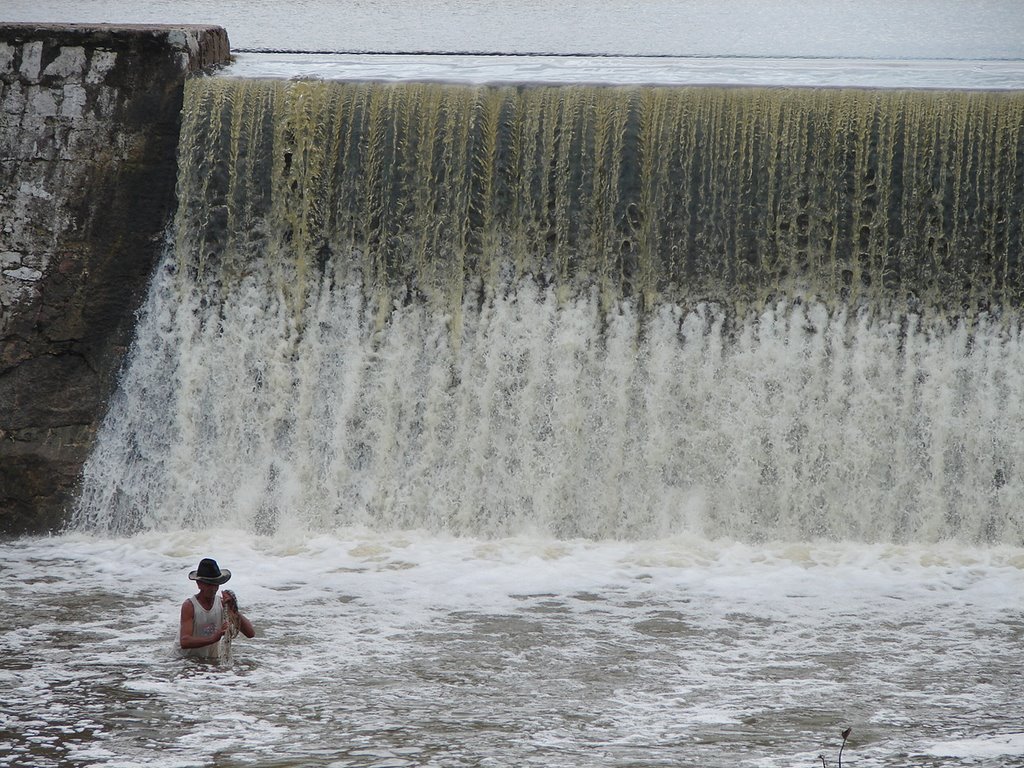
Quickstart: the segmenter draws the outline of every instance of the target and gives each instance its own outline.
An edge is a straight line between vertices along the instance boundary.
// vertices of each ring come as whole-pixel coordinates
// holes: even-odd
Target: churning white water
[[[733,324],[715,307],[665,307],[643,321],[624,303],[604,317],[589,297],[562,301],[530,283],[466,304],[459,316],[433,316],[420,305],[399,306],[381,325],[358,289],[325,281],[307,315],[293,317],[283,298],[254,278],[213,313],[191,297],[171,260],[158,273],[123,384],[88,469],[78,524],[95,530],[0,544],[6,608],[0,621],[0,764],[7,766],[659,766],[762,767],[835,765],[843,728],[853,726],[843,764],[862,766],[1010,766],[1024,761],[1020,691],[1024,567],[1014,466],[1020,466],[1020,339],[1013,326],[980,320],[970,326],[872,318],[796,301],[764,308]],[[235,640],[233,660],[213,666],[180,659],[173,650],[178,607],[192,586],[185,576],[205,554],[219,558],[260,636]]]
[[[11,766],[722,766],[835,766],[843,728],[853,726],[843,764],[863,766],[1012,766],[1024,760],[1020,697],[1024,568],[1013,466],[1019,466],[1019,337],[1003,323],[978,321],[970,327],[852,315],[799,301],[765,308],[732,325],[715,307],[666,307],[643,321],[625,303],[604,317],[588,297],[563,302],[527,282],[441,318],[416,305],[398,307],[382,325],[361,301],[362,291],[325,280],[316,303],[299,319],[255,278],[211,314],[181,290],[181,278],[169,262],[158,274],[123,386],[88,471],[78,524],[99,530],[3,544],[9,610],[3,616],[0,760]],[[236,639],[232,661],[213,666],[178,659],[172,648],[189,569],[210,553],[236,574],[231,584],[260,632],[255,640]]]
[[[907,316],[888,318],[798,300],[765,306],[735,321],[714,306],[665,306],[642,318],[624,301],[604,314],[591,296],[562,300],[528,280],[502,293],[470,294],[456,317],[415,302],[396,307],[383,321],[358,286],[336,285],[329,269],[307,310],[296,314],[279,285],[258,271],[214,309],[205,307],[170,260],[160,271],[120,393],[87,469],[76,523],[114,533],[227,525],[262,533],[358,526],[486,537],[539,534],[561,538],[640,539],[684,534],[749,542],[829,540],[1020,545],[1024,531],[1021,493],[1024,345],[1016,323],[977,318],[971,324]]]
[[[0,764],[7,766],[357,766],[365,768],[513,766],[680,766],[784,768],[820,766],[819,753],[835,766],[843,728],[853,726],[844,766],[1016,766],[1024,755],[1020,698],[1024,557],[1019,549],[836,544],[743,545],[676,537],[655,542],[567,541],[525,536],[498,540],[348,529],[315,535],[281,533],[269,538],[230,528],[95,538],[75,534],[1,544],[6,606],[0,618]],[[232,661],[218,666],[178,659],[172,651],[178,604],[191,591],[186,576],[201,554],[214,553],[235,575],[230,583],[260,635],[234,640]]]

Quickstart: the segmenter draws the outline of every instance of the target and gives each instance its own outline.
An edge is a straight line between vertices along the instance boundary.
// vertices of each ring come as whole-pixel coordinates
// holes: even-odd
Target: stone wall
[[[134,318],[162,245],[162,235],[175,205],[176,152],[185,77],[229,60],[228,40],[224,29],[203,27],[59,26],[0,24],[0,534],[50,531],[62,525],[131,336]]]

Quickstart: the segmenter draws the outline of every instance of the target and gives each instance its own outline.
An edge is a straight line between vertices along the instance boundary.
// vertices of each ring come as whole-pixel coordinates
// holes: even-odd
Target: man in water
[[[238,611],[237,601],[233,592],[225,590],[217,600],[218,588],[232,577],[229,570],[220,568],[214,559],[203,558],[196,569],[189,574],[189,579],[197,583],[198,593],[184,601],[181,608],[179,636],[179,645],[187,655],[205,658],[220,658],[223,638],[227,636],[228,641],[239,631],[249,638],[255,637],[255,629],[251,621]]]

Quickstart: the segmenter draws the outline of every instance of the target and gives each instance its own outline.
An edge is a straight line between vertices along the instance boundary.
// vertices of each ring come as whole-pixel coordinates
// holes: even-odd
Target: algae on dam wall
[[[0,24],[0,533],[42,532],[60,527],[129,342],[135,314],[162,246],[162,234],[175,205],[176,154],[185,77],[229,60],[228,34],[219,27]]]

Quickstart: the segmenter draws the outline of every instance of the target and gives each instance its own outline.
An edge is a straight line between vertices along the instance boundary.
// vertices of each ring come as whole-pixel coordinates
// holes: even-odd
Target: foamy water
[[[523,537],[497,540],[342,530],[311,536],[262,537],[227,529],[103,539],[76,535],[8,542],[0,548],[6,607],[0,623],[0,764],[24,766],[330,765],[335,766],[786,766],[815,764],[822,753],[834,764],[843,728],[854,727],[843,764],[864,766],[1014,766],[1024,757],[1020,701],[1024,554],[1019,549],[802,544],[756,547],[686,538],[625,543]],[[218,666],[180,659],[172,651],[180,602],[192,591],[186,575],[208,553],[236,574],[230,584],[259,630],[256,640],[236,639],[233,660]]]
[[[650,539],[679,534],[750,541],[823,539],[888,542],[1020,543],[1024,522],[1019,504],[1024,448],[1021,439],[1024,343],[1014,322],[980,318],[971,324],[862,313],[812,302],[782,301],[738,319],[711,305],[663,307],[643,316],[626,301],[604,314],[594,294],[563,300],[527,280],[480,303],[469,295],[458,314],[418,304],[395,308],[383,322],[357,285],[338,284],[330,270],[312,284],[307,307],[297,315],[268,265],[260,265],[219,305],[206,304],[199,289],[183,280],[171,259],[159,272],[122,385],[85,471],[76,523],[102,531],[202,528],[222,524],[258,532],[322,531],[350,525],[496,538],[537,533],[561,538]]]

